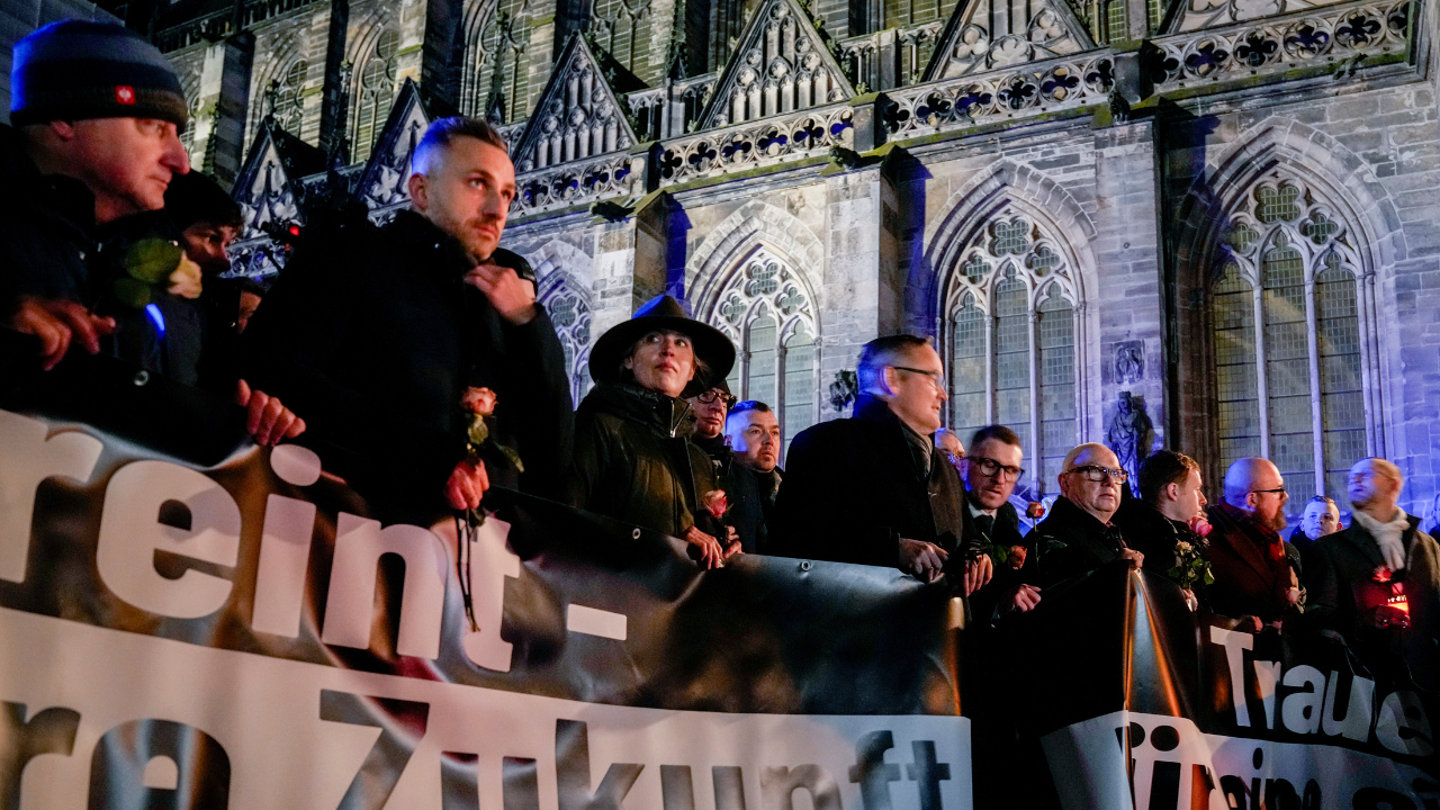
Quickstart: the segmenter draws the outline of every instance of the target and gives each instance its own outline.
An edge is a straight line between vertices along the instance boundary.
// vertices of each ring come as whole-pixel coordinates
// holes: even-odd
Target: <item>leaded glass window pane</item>
[[[1015,278],[1015,269],[1009,268],[1006,278],[996,285],[993,298],[996,315],[994,360],[995,369],[996,418],[999,423],[1009,426],[1021,437],[1023,445],[1033,453],[1030,431],[1030,357],[1028,295],[1025,284]]]
[[[1303,257],[1281,239],[1262,259],[1263,309],[1265,324],[1265,363],[1271,442],[1270,457],[1285,478],[1288,487],[1298,494],[1314,492],[1314,431],[1311,395],[1308,334]]]
[[[955,314],[952,324],[952,367],[947,370],[951,380],[951,427],[964,441],[987,422],[986,383],[986,320],[984,314],[974,300],[967,297]]]
[[[379,33],[373,50],[358,68],[358,92],[356,93],[352,140],[353,160],[362,161],[368,157],[388,116],[395,97],[396,65],[395,59],[399,43],[399,34],[395,29],[387,28]]]
[[[768,404],[778,402],[776,386],[777,338],[777,327],[775,321],[766,314],[752,323],[749,330],[749,355],[750,359],[746,392],[746,398],[763,401]]]
[[[1315,292],[1321,398],[1321,416],[1325,459],[1326,493],[1334,497],[1345,491],[1345,482],[1350,466],[1366,456],[1366,448],[1358,315],[1356,301],[1357,282],[1354,275],[1336,261],[1316,277]]]
[[[1040,412],[1041,440],[1037,449],[1040,487],[1042,491],[1054,481],[1062,470],[1064,456],[1078,441],[1076,418],[1075,359],[1075,341],[1072,306],[1062,296],[1058,287],[1052,286],[1048,295],[1040,307],[1037,327],[1039,356]]]
[[[1254,307],[1252,289],[1237,265],[1230,262],[1212,292],[1211,309],[1214,332],[1217,399],[1217,422],[1221,468],[1226,468],[1238,458],[1261,455],[1259,406],[1255,359]]]
[[[1125,1],[1121,0],[1111,0],[1106,7],[1105,18],[1107,42],[1111,43],[1120,42],[1128,39]]]
[[[782,431],[783,447],[787,452],[790,441],[801,431],[814,424],[815,401],[817,397],[816,371],[816,348],[814,338],[802,324],[787,343],[785,358],[785,392]]]

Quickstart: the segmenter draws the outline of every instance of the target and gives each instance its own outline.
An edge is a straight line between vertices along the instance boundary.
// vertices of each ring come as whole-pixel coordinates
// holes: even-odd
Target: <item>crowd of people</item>
[[[575,408],[555,327],[536,298],[536,276],[523,258],[499,247],[517,183],[505,142],[487,123],[458,116],[434,121],[414,150],[408,188],[414,207],[380,227],[346,206],[314,215],[281,278],[268,292],[226,279],[228,244],[244,226],[239,209],[214,181],[194,173],[177,135],[189,109],[175,74],[158,50],[120,26],[70,20],[40,29],[16,46],[11,126],[0,130],[0,175],[11,188],[0,223],[0,305],[9,330],[32,337],[36,365],[51,369],[75,352],[107,353],[238,402],[256,443],[305,440],[388,521],[417,521],[442,510],[475,511],[493,485],[520,489],[683,540],[698,565],[713,570],[738,554],[778,555],[892,568],[964,598],[974,622],[997,630],[1102,566],[1130,566],[1175,580],[1192,608],[1239,620],[1242,627],[1289,626],[1339,633],[1374,661],[1403,661],[1419,684],[1435,688],[1439,674],[1440,546],[1398,506],[1403,480],[1397,466],[1377,457],[1354,465],[1346,494],[1353,522],[1342,528],[1337,503],[1317,496],[1288,540],[1281,537],[1289,495],[1279,469],[1263,458],[1231,463],[1215,503],[1208,504],[1199,464],[1184,454],[1160,449],[1139,465],[1136,497],[1113,450],[1083,443],[1065,455],[1049,514],[1028,506],[1029,532],[1014,504],[1025,461],[1022,440],[1002,424],[962,437],[941,427],[948,392],[943,362],[929,338],[895,334],[867,342],[857,360],[858,397],[851,417],[818,424],[794,436],[781,470],[781,433],[776,414],[764,401],[737,402],[726,383],[737,351],[725,334],[688,316],[678,300],[662,294],[598,337],[588,360],[595,386]]]

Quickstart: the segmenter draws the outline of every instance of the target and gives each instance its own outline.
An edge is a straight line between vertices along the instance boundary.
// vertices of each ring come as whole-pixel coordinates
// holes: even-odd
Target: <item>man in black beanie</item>
[[[112,292],[113,276],[100,269],[120,266],[116,222],[124,217],[163,209],[172,180],[189,172],[189,161],[178,134],[189,114],[181,85],[165,56],[136,33],[116,24],[69,19],[42,27],[18,42],[13,53],[11,127],[0,126],[0,182],[9,192],[0,203],[0,325],[40,338],[40,362],[47,370],[61,361],[73,342],[96,354],[102,337],[116,330],[115,320],[94,314],[95,305]],[[249,409],[249,430],[263,444],[297,433],[294,416],[268,397],[243,391],[239,403]]]

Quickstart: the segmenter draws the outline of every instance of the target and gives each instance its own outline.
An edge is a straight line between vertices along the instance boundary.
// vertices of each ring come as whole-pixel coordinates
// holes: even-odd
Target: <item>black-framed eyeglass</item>
[[[733,395],[726,394],[715,389],[709,389],[696,395],[696,399],[701,402],[707,404],[712,404],[719,400],[723,400],[727,408],[732,407],[737,400]]]
[[[893,369],[924,375],[930,377],[932,381],[939,390],[945,390],[945,377],[942,371],[925,370],[911,367],[891,366]]]
[[[1004,465],[997,461],[986,457],[970,456],[967,460],[970,465],[979,469],[982,474],[988,477],[995,477],[1002,471],[1009,480],[1018,480],[1025,472],[1024,468],[1014,466]]]
[[[1252,490],[1249,492],[1256,494],[1275,494],[1280,495],[1287,494],[1287,489],[1283,486],[1275,488],[1262,490]]]
[[[1086,465],[1073,468],[1064,472],[1063,474],[1078,474],[1084,479],[1091,482],[1103,482],[1112,479],[1122,484],[1128,480],[1129,472],[1120,468],[1110,468],[1094,465]]]

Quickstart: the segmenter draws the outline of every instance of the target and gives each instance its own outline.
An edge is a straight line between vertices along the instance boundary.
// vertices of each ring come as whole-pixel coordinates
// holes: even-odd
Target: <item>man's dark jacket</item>
[[[95,234],[94,197],[82,181],[59,175],[43,175],[25,152],[19,131],[0,124],[0,183],[6,191],[0,198],[0,322],[9,322],[22,295],[53,299],[67,299],[92,305],[93,294],[88,263],[94,260],[98,242]]]
[[[778,496],[770,529],[775,554],[814,559],[898,568],[900,538],[932,542],[949,552],[948,568],[959,568],[971,548],[978,548],[978,541],[965,535],[963,512],[964,491],[958,475],[932,443],[928,448],[930,470],[927,475],[919,444],[906,434],[908,430],[882,400],[863,394],[857,399],[853,418],[820,423],[797,434],[788,451],[785,479]]]
[[[711,458],[718,484],[727,494],[729,510],[724,523],[735,528],[745,553],[769,553],[768,524],[783,473],[778,467],[769,474],[755,471],[737,462],[735,454],[726,443],[726,437],[722,434],[711,438],[692,435],[691,441]]]
[[[1226,503],[1217,503],[1206,508],[1213,529],[1209,537],[1211,566],[1215,582],[1207,588],[1212,610],[1219,614],[1232,617],[1254,615],[1266,623],[1299,616],[1303,602],[1292,604],[1287,597],[1292,569],[1299,570],[1299,553],[1275,531],[1259,524],[1247,513]]]
[[[1036,550],[1037,570],[1034,575],[1043,591],[1061,582],[1081,575],[1120,558],[1127,546],[1118,527],[1111,523],[1103,523],[1062,495],[1056,499],[1049,514],[1026,537],[1026,544]]]
[[[1128,546],[1144,555],[1143,568],[1159,575],[1168,577],[1170,570],[1178,565],[1177,544],[1183,541],[1199,549],[1202,554],[1208,555],[1208,541],[1196,534],[1186,523],[1168,518],[1152,505],[1138,498],[1127,499],[1111,520],[1119,528]]]
[[[963,507],[964,523],[964,536],[977,540],[983,549],[995,544],[1006,551],[1007,560],[993,559],[994,574],[990,582],[971,597],[972,614],[983,622],[993,622],[1009,609],[1007,605],[999,603],[1000,597],[1019,584],[1030,581],[1035,572],[1035,558],[1034,549],[1022,534],[1018,511],[1008,502],[998,507],[988,532],[981,524],[979,516],[973,515],[967,505]],[[1014,550],[1016,546],[1023,550],[1024,558],[1017,563]]]
[[[1432,689],[1440,688],[1440,544],[1419,529],[1419,519],[1411,516],[1409,529],[1401,534],[1406,556],[1406,569],[1392,574],[1407,598],[1411,624],[1408,629],[1375,629],[1364,620],[1364,615],[1393,593],[1389,585],[1375,582],[1375,572],[1387,563],[1372,535],[1356,521],[1344,530],[1320,538],[1310,558],[1311,568],[1307,571],[1308,601],[1305,622],[1341,633],[1362,652],[1395,647],[1409,665],[1418,685]]]
[[[694,525],[723,542],[724,534],[718,520],[701,511],[701,497],[718,488],[710,457],[686,436],[686,421],[690,403],[627,383],[600,383],[584,398],[576,414],[575,461],[566,479],[565,498],[571,505],[680,538]]]
[[[244,370],[251,385],[276,397],[306,420],[308,436],[331,469],[395,507],[417,516],[439,505],[448,474],[465,455],[467,417],[460,408],[466,386],[487,387],[497,392],[495,440],[516,449],[525,467],[519,486],[540,494],[554,494],[569,460],[573,434],[573,415],[563,351],[548,315],[541,309],[530,322],[516,326],[504,320],[480,291],[462,280],[475,263],[459,243],[415,212],[403,211],[381,230],[361,217],[342,218],[308,233],[248,326],[242,341]],[[514,485],[516,472],[497,451],[484,454],[491,484]]]

